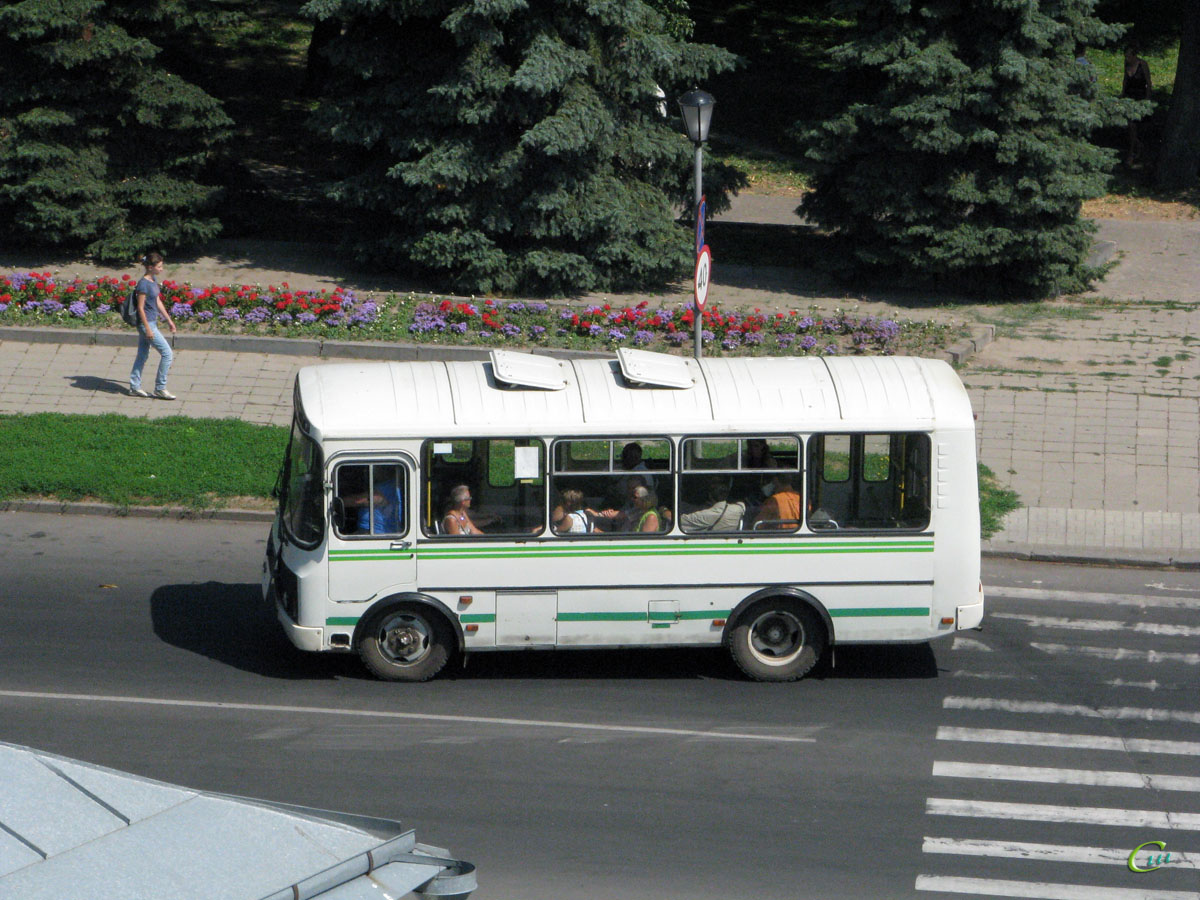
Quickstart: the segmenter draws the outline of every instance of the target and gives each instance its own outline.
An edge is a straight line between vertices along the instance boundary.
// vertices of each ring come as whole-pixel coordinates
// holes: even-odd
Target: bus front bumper
[[[981,624],[984,610],[984,603],[982,599],[977,603],[969,605],[958,606],[956,612],[956,630],[962,630],[976,628]]]
[[[324,650],[324,629],[320,627],[311,627],[301,626],[295,623],[280,604],[276,601],[275,605],[277,617],[284,631],[291,643],[299,649],[305,651],[318,652]]]

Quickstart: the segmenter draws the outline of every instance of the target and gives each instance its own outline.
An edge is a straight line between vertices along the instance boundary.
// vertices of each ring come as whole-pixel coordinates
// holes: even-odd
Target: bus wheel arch
[[[439,673],[454,654],[463,651],[463,637],[455,617],[438,601],[421,594],[407,594],[389,597],[377,603],[360,619],[354,635],[354,646],[367,669],[375,676],[385,680],[416,682],[429,680]]]
[[[738,667],[749,677],[761,681],[787,682],[799,679],[810,671],[834,642],[834,631],[831,617],[823,605],[809,594],[797,588],[765,588],[744,599],[730,615],[724,635],[724,642]]]

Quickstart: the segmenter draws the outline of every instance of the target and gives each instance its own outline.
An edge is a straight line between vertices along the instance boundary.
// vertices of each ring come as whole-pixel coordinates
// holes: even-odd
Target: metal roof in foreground
[[[466,898],[477,884],[472,864],[448,858],[448,852],[416,843],[415,833],[394,822],[279,805],[191,790],[16,745],[0,743],[0,900],[59,900],[71,897],[120,900],[368,900],[387,900],[414,895],[429,898]]]

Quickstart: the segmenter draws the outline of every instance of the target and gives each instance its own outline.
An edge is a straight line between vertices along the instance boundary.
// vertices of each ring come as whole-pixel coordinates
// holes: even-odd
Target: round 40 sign
[[[698,308],[703,307],[708,295],[711,276],[712,258],[709,247],[705,244],[700,250],[697,256],[694,278],[694,293],[695,303]]]

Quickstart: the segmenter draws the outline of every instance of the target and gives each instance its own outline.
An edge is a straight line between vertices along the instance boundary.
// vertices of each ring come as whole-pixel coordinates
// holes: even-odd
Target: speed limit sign
[[[712,256],[708,246],[704,245],[700,250],[697,256],[694,278],[694,297],[697,308],[702,308],[707,298],[711,278]]]

